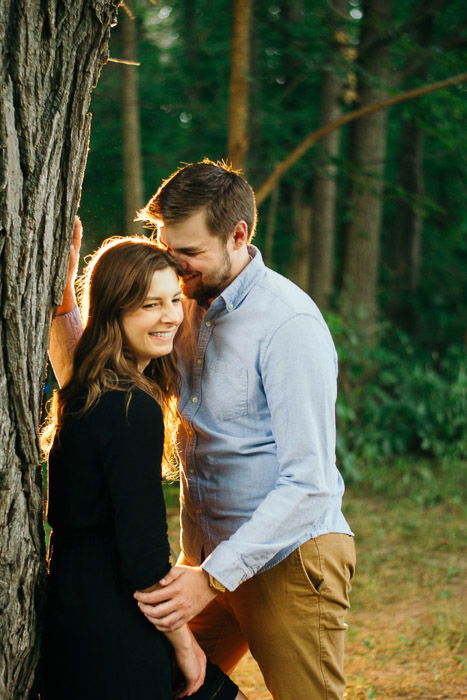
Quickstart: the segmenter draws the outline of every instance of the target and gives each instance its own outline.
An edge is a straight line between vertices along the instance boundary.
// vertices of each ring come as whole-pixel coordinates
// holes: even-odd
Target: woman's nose
[[[164,307],[161,316],[161,320],[162,322],[175,324],[180,322],[182,312],[180,307],[171,304]]]

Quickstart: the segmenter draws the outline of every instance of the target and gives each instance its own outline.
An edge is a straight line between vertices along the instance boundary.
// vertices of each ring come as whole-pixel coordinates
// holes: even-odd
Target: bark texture
[[[248,146],[249,87],[250,67],[250,38],[252,7],[252,0],[234,0],[233,8],[231,66],[229,108],[228,158],[232,163],[233,167],[239,169],[245,169]]]
[[[341,303],[344,313],[361,316],[370,332],[376,319],[377,307],[377,290],[382,212],[384,175],[386,152],[386,133],[387,111],[380,111],[362,118],[354,123],[351,136],[351,156],[352,180],[349,196],[348,225],[346,229],[345,251],[343,271],[343,287]],[[390,74],[389,45],[377,43],[379,38],[389,24],[392,12],[391,0],[374,0],[363,4],[362,46],[371,44],[375,47],[371,52],[367,52],[364,59],[360,61],[360,83],[359,98],[362,106],[382,101],[386,97]]]
[[[39,615],[43,568],[43,544],[39,458],[37,436],[51,307],[59,302],[63,287],[74,215],[77,209],[87,153],[90,122],[88,111],[92,88],[107,57],[109,30],[116,13],[116,0],[3,0],[0,6],[0,46],[2,54],[0,72],[0,303],[0,619],[0,697],[15,700],[27,697],[33,681],[38,652]]]
[[[125,235],[131,235],[138,231],[142,231],[142,226],[134,222],[136,211],[142,207],[144,202],[140,123],[140,115],[138,91],[138,66],[121,64],[120,68],[122,72],[122,121],[124,180],[125,222]],[[137,25],[135,19],[123,13],[120,20],[121,27],[122,57],[125,61],[136,62],[137,58]]]

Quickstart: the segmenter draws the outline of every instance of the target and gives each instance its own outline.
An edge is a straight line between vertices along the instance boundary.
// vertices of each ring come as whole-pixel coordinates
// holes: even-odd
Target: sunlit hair
[[[65,414],[83,415],[95,405],[103,393],[112,389],[126,390],[130,387],[138,387],[153,397],[162,407],[165,425],[164,474],[169,475],[176,463],[175,438],[177,415],[175,398],[178,393],[178,377],[175,352],[151,360],[142,374],[138,371],[136,359],[125,337],[122,326],[123,315],[140,307],[147,295],[154,272],[171,267],[179,277],[183,272],[175,260],[154,241],[144,237],[134,236],[108,238],[90,258],[83,274],[78,283],[80,304],[84,330],[74,352],[72,375],[64,386],[54,394],[49,425],[43,432],[43,443],[45,451],[52,443],[55,432],[60,430]],[[85,402],[78,411],[73,411],[73,402],[80,397]]]
[[[226,241],[238,222],[243,220],[247,224],[249,242],[254,237],[256,223],[256,204],[253,190],[241,174],[224,161],[214,162],[208,159],[190,164],[179,169],[163,182],[161,186],[145,207],[138,212],[137,218],[151,226],[182,222],[204,207],[206,214],[206,224],[211,234]]]

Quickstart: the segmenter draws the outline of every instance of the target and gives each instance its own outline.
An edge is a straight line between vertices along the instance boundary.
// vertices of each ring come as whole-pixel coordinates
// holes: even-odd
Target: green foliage
[[[453,345],[442,353],[435,352],[429,353],[417,346],[405,335],[389,326],[381,331],[378,345],[364,345],[357,324],[344,323],[337,315],[328,318],[337,346],[340,363],[340,391],[337,406],[338,434],[338,455],[347,476],[357,480],[362,478],[363,471],[369,464],[375,471],[384,470],[388,457],[410,454],[435,458],[434,464],[444,464],[448,460],[458,460],[467,454],[467,370],[463,348]]]

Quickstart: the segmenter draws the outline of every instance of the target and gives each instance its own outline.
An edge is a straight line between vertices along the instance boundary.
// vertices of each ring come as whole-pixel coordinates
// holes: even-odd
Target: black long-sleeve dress
[[[142,390],[134,388],[130,391],[113,390],[105,393],[91,410],[82,416],[70,413],[56,437],[49,459],[48,519],[53,531],[42,661],[43,697],[48,700],[167,700],[172,697],[172,651],[169,643],[140,612],[133,597],[134,590],[148,588],[162,578],[170,569],[166,519],[160,468],[163,445],[163,422],[160,406]],[[206,683],[192,698],[235,698],[237,687],[216,667],[209,665]]]

